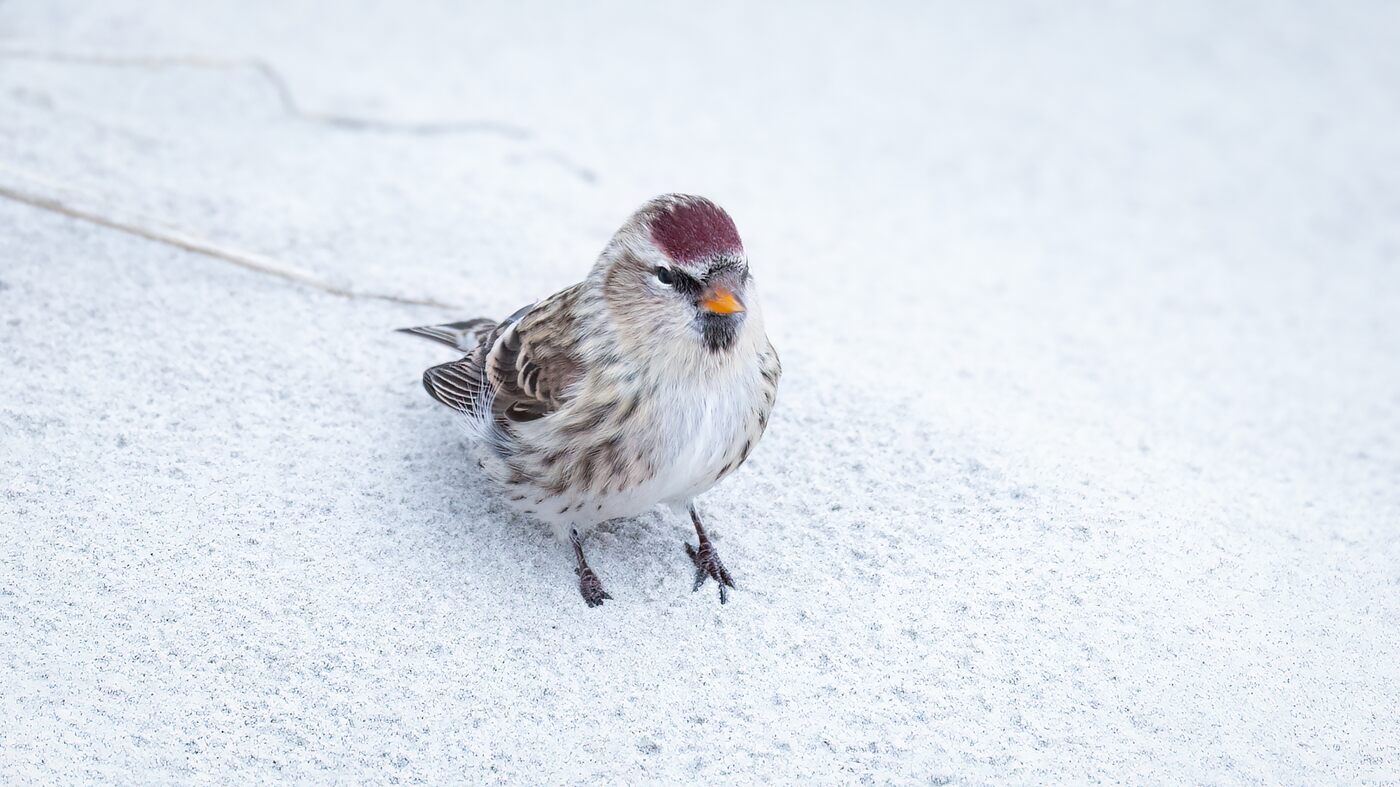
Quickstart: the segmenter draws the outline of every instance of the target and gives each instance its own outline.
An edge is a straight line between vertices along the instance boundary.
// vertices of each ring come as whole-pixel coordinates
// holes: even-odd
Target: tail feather
[[[481,338],[490,332],[496,325],[496,321],[486,318],[477,318],[453,323],[396,329],[400,332],[421,336],[458,349],[464,352],[469,352],[477,347]]]

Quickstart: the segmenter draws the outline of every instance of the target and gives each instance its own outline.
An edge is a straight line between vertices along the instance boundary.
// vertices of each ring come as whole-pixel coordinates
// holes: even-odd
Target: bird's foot
[[[715,580],[719,588],[720,601],[723,604],[728,602],[728,590],[735,587],[733,580],[717,554],[708,538],[701,537],[699,548],[685,542],[685,549],[696,568],[693,591],[698,591],[708,577]]]
[[[604,590],[601,580],[590,567],[584,566],[575,570],[579,577],[579,589],[582,596],[589,607],[601,606],[605,600],[613,600],[612,596]]]

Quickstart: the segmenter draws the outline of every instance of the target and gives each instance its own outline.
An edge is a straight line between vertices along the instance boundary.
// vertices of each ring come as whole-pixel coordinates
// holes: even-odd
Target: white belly
[[[525,513],[550,523],[562,538],[572,529],[586,530],[604,520],[640,515],[660,504],[683,504],[712,487],[726,469],[733,470],[752,431],[756,404],[748,386],[691,385],[659,389],[658,401],[666,403],[655,410],[657,417],[632,436],[631,446],[641,465],[655,469],[645,479],[616,490],[610,478],[600,491],[570,490],[556,496],[539,489],[512,503]]]
[[[657,502],[684,502],[707,490],[717,482],[719,472],[734,461],[748,431],[748,420],[753,417],[754,402],[747,396],[737,395],[739,391],[711,392],[702,390],[685,405],[677,408],[666,428],[665,442],[671,449],[658,464]]]

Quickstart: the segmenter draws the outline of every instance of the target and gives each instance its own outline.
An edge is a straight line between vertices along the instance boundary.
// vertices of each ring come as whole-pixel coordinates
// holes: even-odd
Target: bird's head
[[[731,351],[756,311],[748,262],[734,222],[725,211],[704,197],[671,194],[657,197],[640,208],[617,233],[599,261],[609,308],[622,329],[639,332],[639,337],[649,341],[694,341],[710,354]]]

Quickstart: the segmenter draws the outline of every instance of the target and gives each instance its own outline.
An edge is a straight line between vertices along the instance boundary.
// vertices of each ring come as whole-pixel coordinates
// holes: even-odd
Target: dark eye
[[[662,284],[669,285],[673,284],[674,280],[672,272],[668,267],[662,266],[658,266],[655,270],[655,274],[657,278]]]

